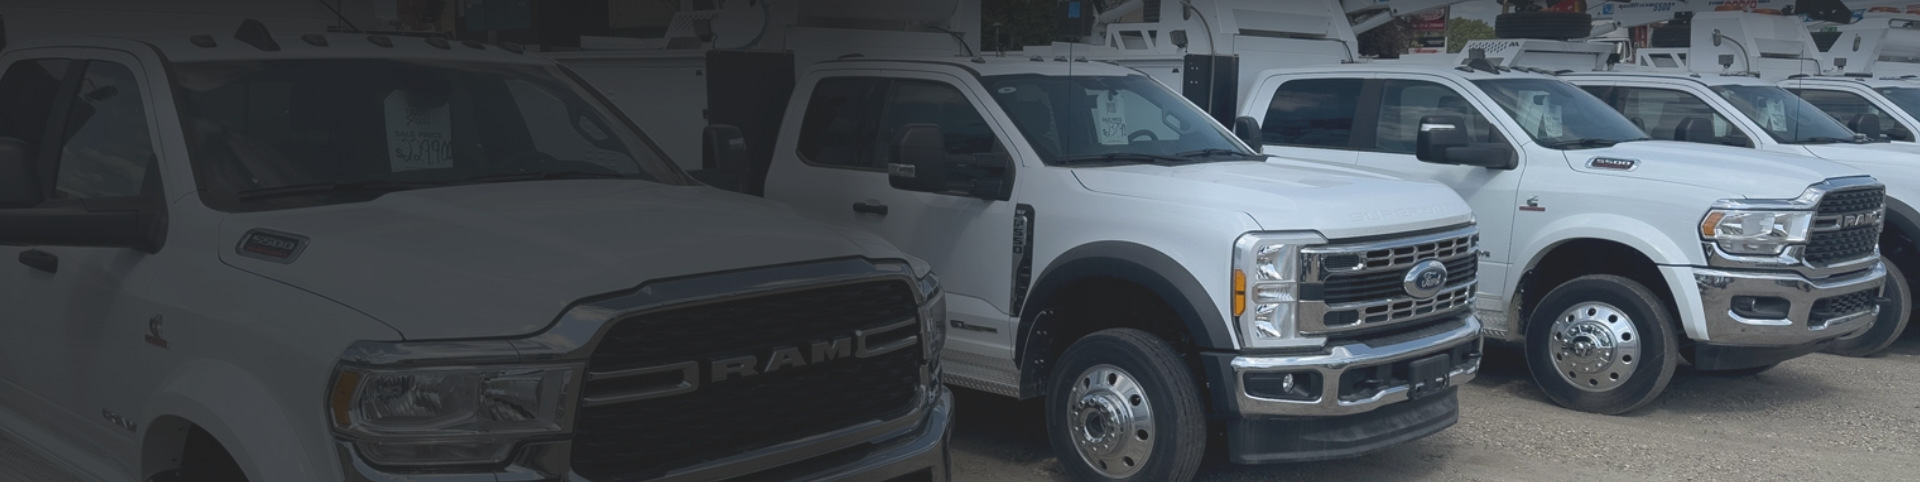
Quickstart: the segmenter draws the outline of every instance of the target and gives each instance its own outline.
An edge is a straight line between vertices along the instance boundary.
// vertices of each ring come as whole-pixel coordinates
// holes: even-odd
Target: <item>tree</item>
[[[1397,58],[1413,46],[1416,40],[1411,22],[1405,17],[1401,17],[1357,35],[1358,49],[1361,55],[1387,59]]]
[[[1496,38],[1494,28],[1485,22],[1479,20],[1458,18],[1450,18],[1447,22],[1446,29],[1447,49],[1448,53],[1457,53],[1462,50],[1467,42],[1474,40],[1489,39]]]
[[[1002,48],[996,41],[996,28],[1011,41],[1003,49],[1008,50],[1017,50],[1025,46],[1046,45],[1055,40],[1055,25],[1058,0],[982,0],[981,5],[981,45],[984,51],[993,51]]]

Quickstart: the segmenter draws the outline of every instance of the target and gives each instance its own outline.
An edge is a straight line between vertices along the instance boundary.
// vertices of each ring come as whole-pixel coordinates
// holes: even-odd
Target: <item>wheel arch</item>
[[[188,446],[188,433],[195,428],[206,431],[239,466],[249,480],[297,480],[338,478],[337,464],[329,460],[313,460],[310,446],[324,442],[310,440],[313,430],[302,430],[296,414],[284,410],[285,401],[245,369],[224,361],[201,360],[182,365],[146,404],[147,419],[140,436],[140,473],[143,480],[165,470],[178,468]],[[311,417],[315,424],[323,416],[316,412]]]
[[[1090,283],[1116,282],[1134,286],[1158,299],[1178,320],[1154,333],[1166,337],[1172,329],[1184,334],[1193,349],[1233,349],[1235,345],[1231,329],[1201,282],[1173,258],[1153,248],[1131,242],[1101,241],[1074,247],[1055,258],[1041,271],[1020,310],[1015,355],[1020,367],[1020,397],[1029,398],[1040,394],[1051,360],[1059,355],[1059,328],[1076,322],[1063,316],[1049,316],[1053,308],[1067,302],[1079,289],[1088,287]]]
[[[1887,214],[1885,227],[1889,232],[1883,234],[1883,249],[1889,241],[1905,240],[1896,247],[1896,251],[1884,254],[1897,262],[1909,277],[1920,273],[1920,238],[1915,237],[1920,235],[1920,211],[1899,199],[1890,196],[1885,199]]]
[[[1697,293],[1684,290],[1691,285],[1677,283],[1661,266],[1690,264],[1676,245],[1663,235],[1650,241],[1646,234],[1660,234],[1642,222],[1624,226],[1644,229],[1593,226],[1583,229],[1566,229],[1550,241],[1533,243],[1539,248],[1533,249],[1524,268],[1516,272],[1518,277],[1506,298],[1510,329],[1508,336],[1510,340],[1522,339],[1532,309],[1553,287],[1577,277],[1589,274],[1612,274],[1626,277],[1642,284],[1660,296],[1685,333],[1692,333],[1696,324],[1704,331],[1704,320],[1700,314],[1680,307],[1697,305]]]

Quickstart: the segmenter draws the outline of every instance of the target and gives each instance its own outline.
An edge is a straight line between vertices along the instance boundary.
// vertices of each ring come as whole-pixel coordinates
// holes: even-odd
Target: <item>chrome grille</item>
[[[1465,309],[1469,306],[1476,285],[1478,261],[1478,233],[1476,228],[1468,226],[1441,232],[1380,241],[1306,248],[1302,250],[1302,276],[1299,329],[1303,334],[1313,336],[1381,328]],[[1425,260],[1438,260],[1447,267],[1448,275],[1438,294],[1428,298],[1415,298],[1406,291],[1402,280],[1415,265]]]
[[[1817,265],[1828,265],[1870,257],[1876,255],[1878,238],[1881,230],[1881,215],[1884,203],[1884,187],[1871,187],[1826,193],[1816,208],[1816,217],[1804,253],[1805,261]]]

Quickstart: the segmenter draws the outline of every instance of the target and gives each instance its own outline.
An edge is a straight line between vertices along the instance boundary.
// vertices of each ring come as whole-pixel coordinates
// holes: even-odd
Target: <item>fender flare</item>
[[[1567,242],[1583,239],[1592,239],[1620,244],[1640,253],[1659,267],[1675,302],[1682,328],[1688,336],[1703,340],[1707,329],[1699,292],[1693,289],[1694,279],[1676,279],[1676,271],[1668,267],[1696,265],[1684,246],[1676,242],[1663,231],[1639,219],[1612,213],[1586,213],[1555,220],[1535,232],[1530,239],[1516,240],[1515,246],[1523,246],[1528,260],[1522,269],[1515,271],[1504,297],[1512,307],[1523,285],[1520,281],[1543,261],[1547,254]],[[1526,320],[1520,319],[1520,313],[1508,313],[1515,333],[1519,333]]]
[[[198,360],[184,364],[163,383],[145,406],[143,429],[139,436],[141,444],[142,475],[153,468],[144,464],[153,448],[145,445],[159,436],[150,433],[162,418],[182,418],[208,432],[235,460],[249,480],[329,480],[340,477],[337,461],[308,459],[315,447],[331,450],[330,441],[306,440],[313,430],[299,430],[296,417],[282,409],[284,401],[246,370],[222,360]],[[216,399],[199,398],[193,394],[222,394]],[[320,423],[322,413],[309,414],[313,424]]]
[[[1196,345],[1203,349],[1232,350],[1235,346],[1231,327],[1218,310],[1202,284],[1181,264],[1162,252],[1140,244],[1120,241],[1099,241],[1075,247],[1054,258],[1041,272],[1020,311],[1015,354],[1021,368],[1021,389],[1023,398],[1037,393],[1039,375],[1036,361],[1039,348],[1048,342],[1045,335],[1035,336],[1040,314],[1058,293],[1073,282],[1095,277],[1112,277],[1139,284],[1169,302]]]

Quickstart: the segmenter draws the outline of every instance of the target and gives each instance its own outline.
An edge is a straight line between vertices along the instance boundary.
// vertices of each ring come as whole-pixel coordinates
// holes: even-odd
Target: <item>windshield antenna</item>
[[[353,33],[363,33],[365,32],[356,26],[345,16],[341,12],[335,5],[330,4],[325,0],[314,0],[318,3],[333,13],[339,21],[343,24]]]

